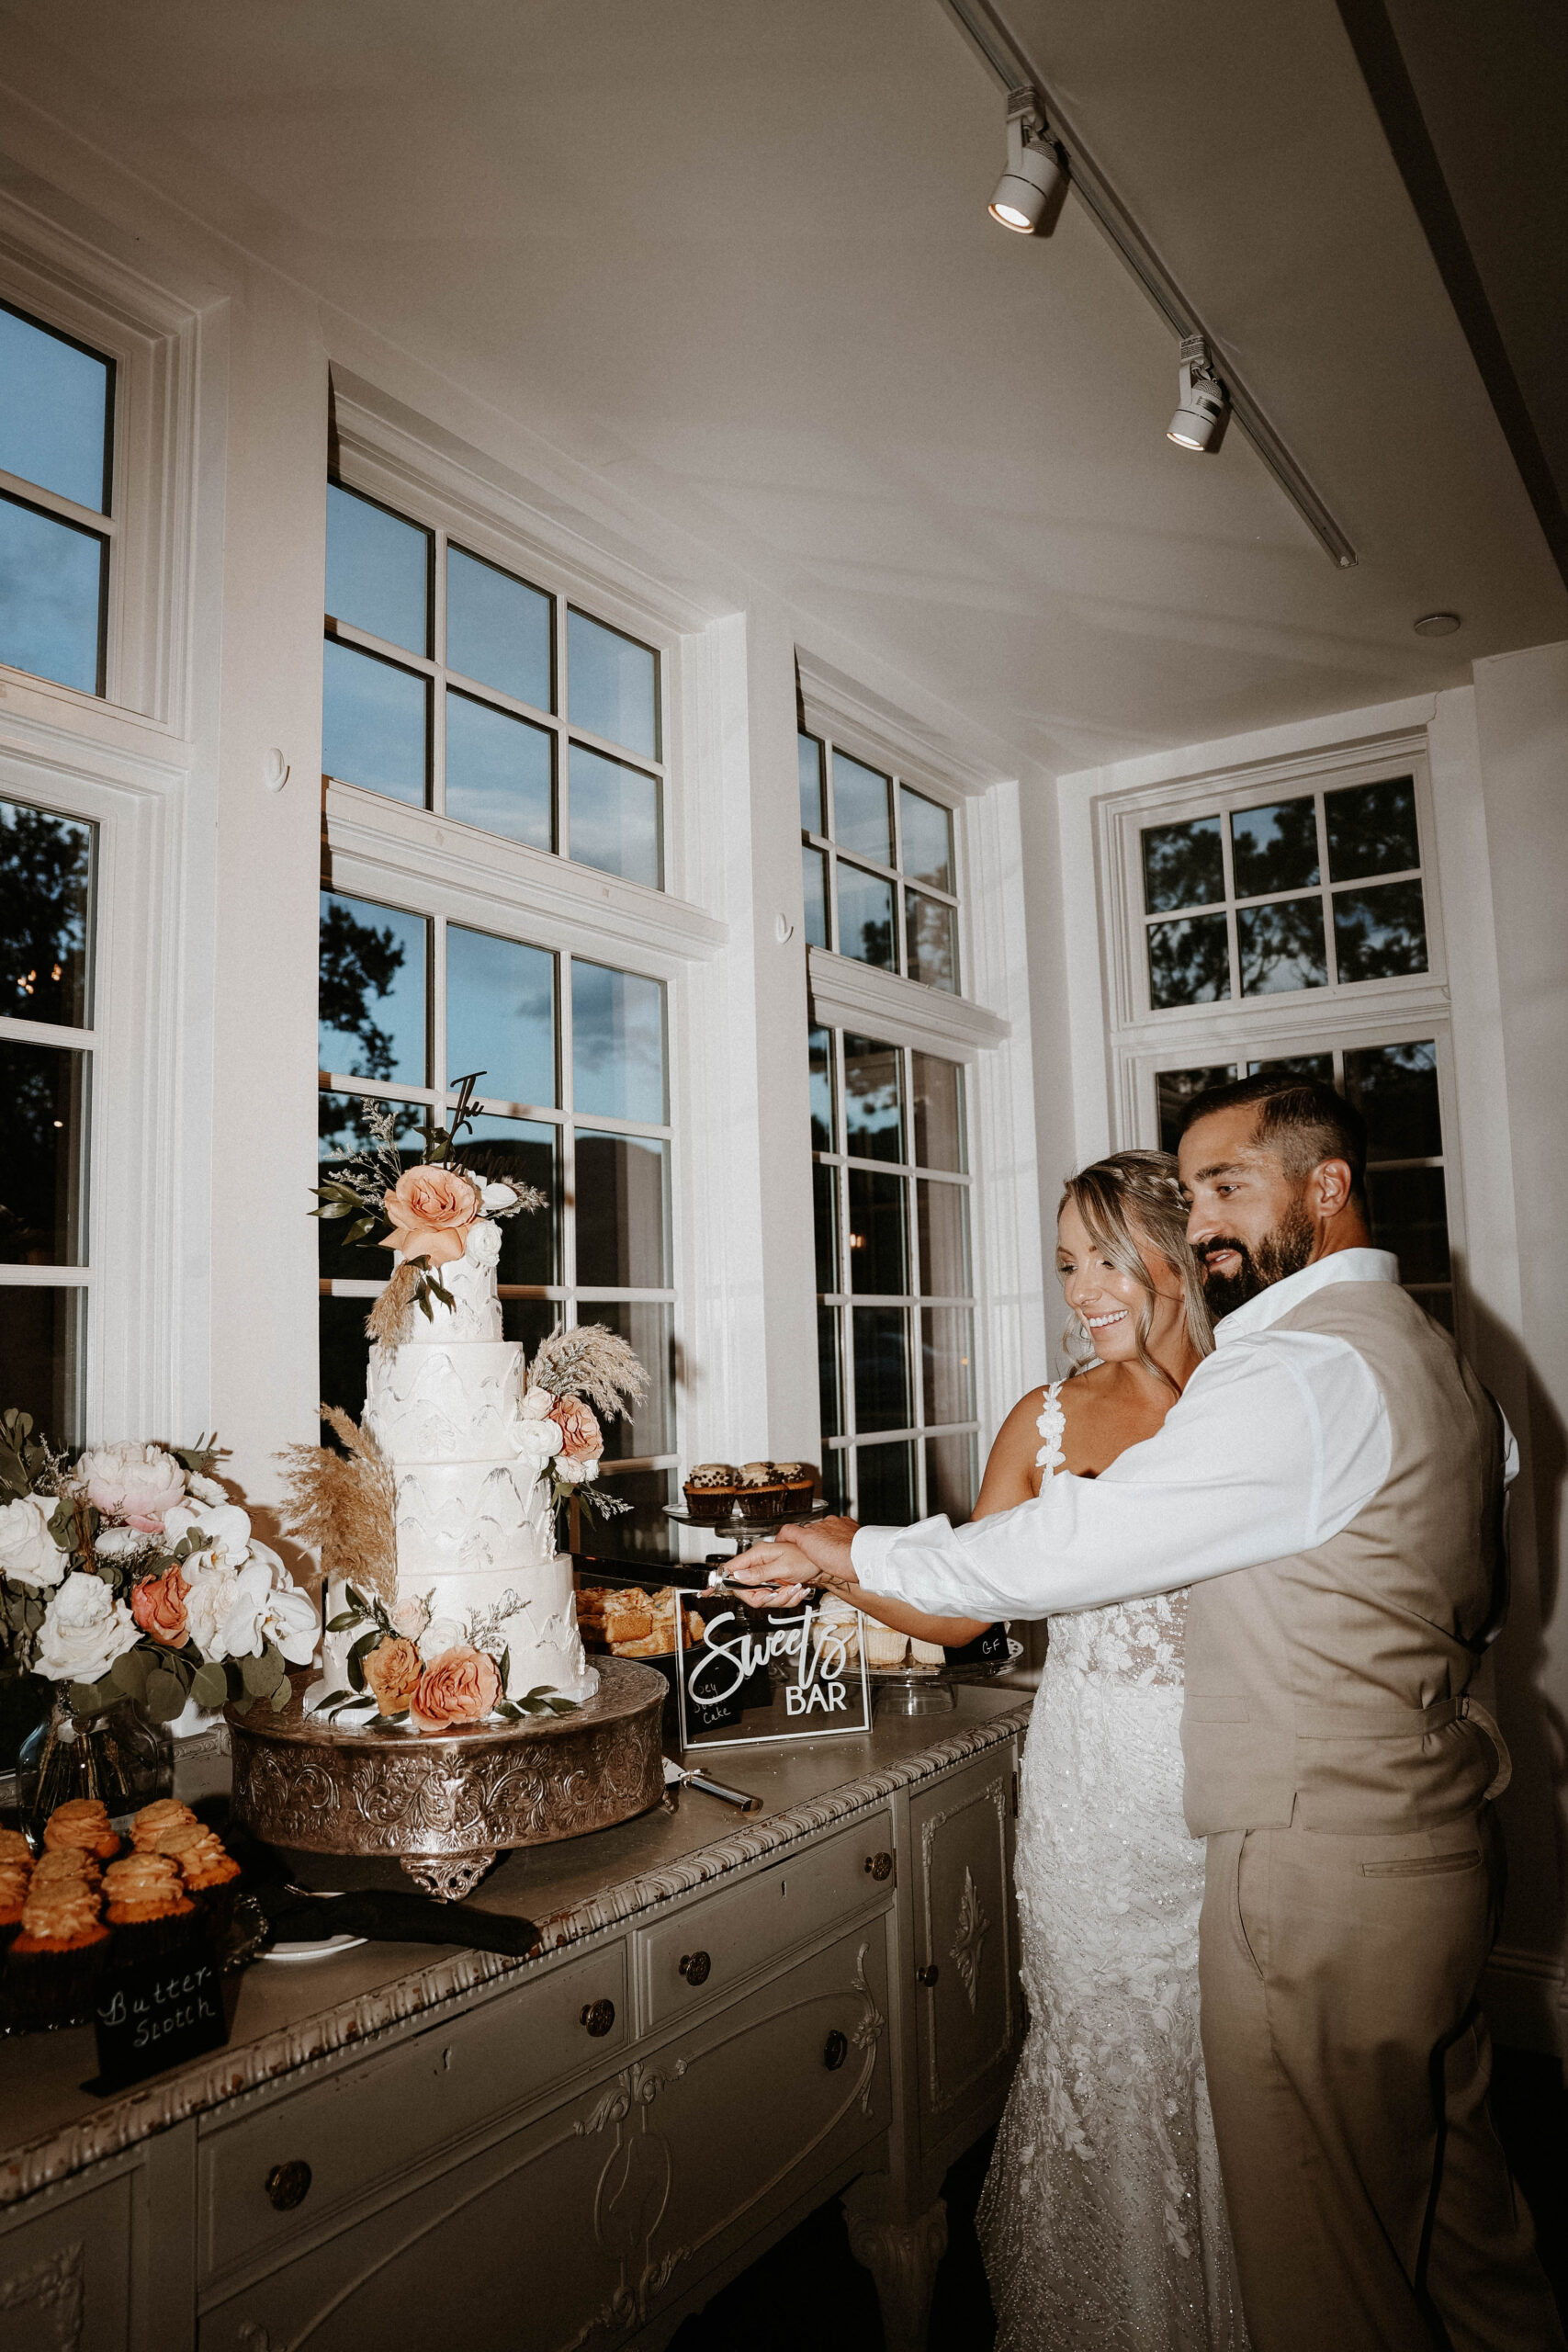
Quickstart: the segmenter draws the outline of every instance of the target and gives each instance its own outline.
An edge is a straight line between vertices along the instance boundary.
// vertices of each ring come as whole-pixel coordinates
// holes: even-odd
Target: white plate
[[[259,1957],[267,1961],[299,1962],[332,1955],[363,1944],[369,1939],[360,1936],[340,1935],[323,1939],[278,1941]]]

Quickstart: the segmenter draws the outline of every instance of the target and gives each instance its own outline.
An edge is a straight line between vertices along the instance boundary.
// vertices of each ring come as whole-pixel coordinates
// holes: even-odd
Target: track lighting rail
[[[1346,570],[1357,564],[1356,550],[1240,374],[1224,342],[1184,292],[1114,191],[1042,74],[989,0],[942,0],[944,6],[1007,94],[1029,87],[1040,95],[1051,137],[1066,156],[1069,183],[1179,341],[1201,337],[1210,351],[1237,426],[1246,433],[1261,459],[1336,565]]]

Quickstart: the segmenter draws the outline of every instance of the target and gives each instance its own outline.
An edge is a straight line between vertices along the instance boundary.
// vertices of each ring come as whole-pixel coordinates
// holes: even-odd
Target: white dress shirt
[[[942,1515],[904,1529],[862,1527],[853,1538],[852,1563],[863,1588],[932,1612],[1021,1621],[1146,1597],[1315,1547],[1346,1527],[1387,1479],[1392,1441],[1382,1394],[1363,1357],[1339,1337],[1274,1328],[1280,1317],[1331,1283],[1398,1281],[1397,1259],[1377,1249],[1352,1249],[1329,1255],[1261,1292],[1219,1322],[1214,1352],[1199,1365],[1158,1432],[1128,1449],[1094,1479],[1062,1472],[1044,1479],[1038,1498],[956,1529]]]

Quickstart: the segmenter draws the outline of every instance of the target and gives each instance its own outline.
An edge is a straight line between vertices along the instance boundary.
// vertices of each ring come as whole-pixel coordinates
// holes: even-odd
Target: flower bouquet
[[[34,1435],[31,1415],[13,1409],[0,1416],[0,1674],[32,1672],[58,1685],[76,1714],[90,1716],[130,1698],[157,1724],[173,1723],[192,1701],[206,1710],[265,1698],[279,1710],[288,1698],[288,1665],[310,1663],[317,1640],[317,1608],[209,1472],[218,1453],[209,1442],[185,1449],[127,1442],[87,1449],[72,1463]]]

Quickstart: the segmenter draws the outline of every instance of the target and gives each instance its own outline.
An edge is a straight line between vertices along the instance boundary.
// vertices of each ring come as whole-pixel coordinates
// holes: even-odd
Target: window
[[[28,1410],[57,1449],[75,1446],[85,1436],[84,1331],[89,1274],[87,1179],[91,1085],[95,1045],[94,967],[97,826],[19,802],[0,799],[0,1361],[6,1367],[5,1401]]]
[[[971,1194],[963,1066],[935,1055],[818,1026],[809,1035],[820,1392],[826,1489],[865,1521],[896,1525],[941,1510],[958,1521],[972,1508],[976,1484],[975,1323],[970,1243]]]
[[[558,595],[464,547],[442,527],[428,527],[335,481],[328,485],[327,614],[323,713],[323,765],[328,776],[654,888],[663,888],[663,741],[660,654]]]
[[[1149,1009],[1156,1012],[1224,1000],[1350,986],[1426,973],[1428,956],[1414,776],[1403,775],[1223,808],[1177,821],[1140,827],[1145,966]]]
[[[1174,1148],[1184,1108],[1201,1091],[1240,1076],[1297,1072],[1336,1086],[1360,1110],[1368,1125],[1369,1202],[1375,1241],[1398,1255],[1403,1283],[1448,1329],[1455,1326],[1454,1251],[1461,1238],[1452,1155],[1447,992],[1423,853],[1425,762],[1415,742],[1398,758],[1373,763],[1357,756],[1316,777],[1292,767],[1286,781],[1265,773],[1224,786],[1194,784],[1173,795],[1135,794],[1103,808],[1106,870],[1126,910],[1125,924],[1109,926],[1131,943],[1114,979],[1124,1136]]]
[[[801,731],[798,751],[807,944],[834,949],[842,956],[956,994],[959,988],[956,878],[951,812],[946,807],[827,741]]]
[[[90,695],[105,695],[110,545],[115,527],[110,501],[116,369],[114,361],[0,301],[0,662]]]
[[[1260,1061],[1163,1071],[1156,1079],[1161,1145],[1174,1151],[1185,1104],[1207,1088],[1243,1076],[1298,1073],[1334,1085],[1359,1109],[1367,1125],[1369,1203],[1374,1238],[1399,1257],[1403,1283],[1450,1331],[1455,1326],[1437,1039],[1429,1037],[1344,1047]]]
[[[604,1475],[634,1508],[631,1515],[592,1525],[592,1547],[616,1555],[667,1555],[673,1444],[673,1309],[671,1267],[671,1149],[665,989],[661,981],[438,916],[327,890],[321,903],[320,1002],[320,1151],[323,1173],[367,1140],[367,1106],[385,1102],[417,1158],[424,1123],[446,1118],[463,1074],[479,1070],[476,1125],[463,1150],[502,1178],[511,1173],[545,1193],[549,1209],[503,1221],[499,1278],[504,1334],[533,1350],[556,1322],[604,1322],[628,1340],[648,1371],[650,1392],[631,1418],[606,1428]],[[358,1415],[366,1394],[365,1307],[391,1271],[387,1252],[371,1244],[344,1250],[323,1221],[320,1250],[321,1395]]]

